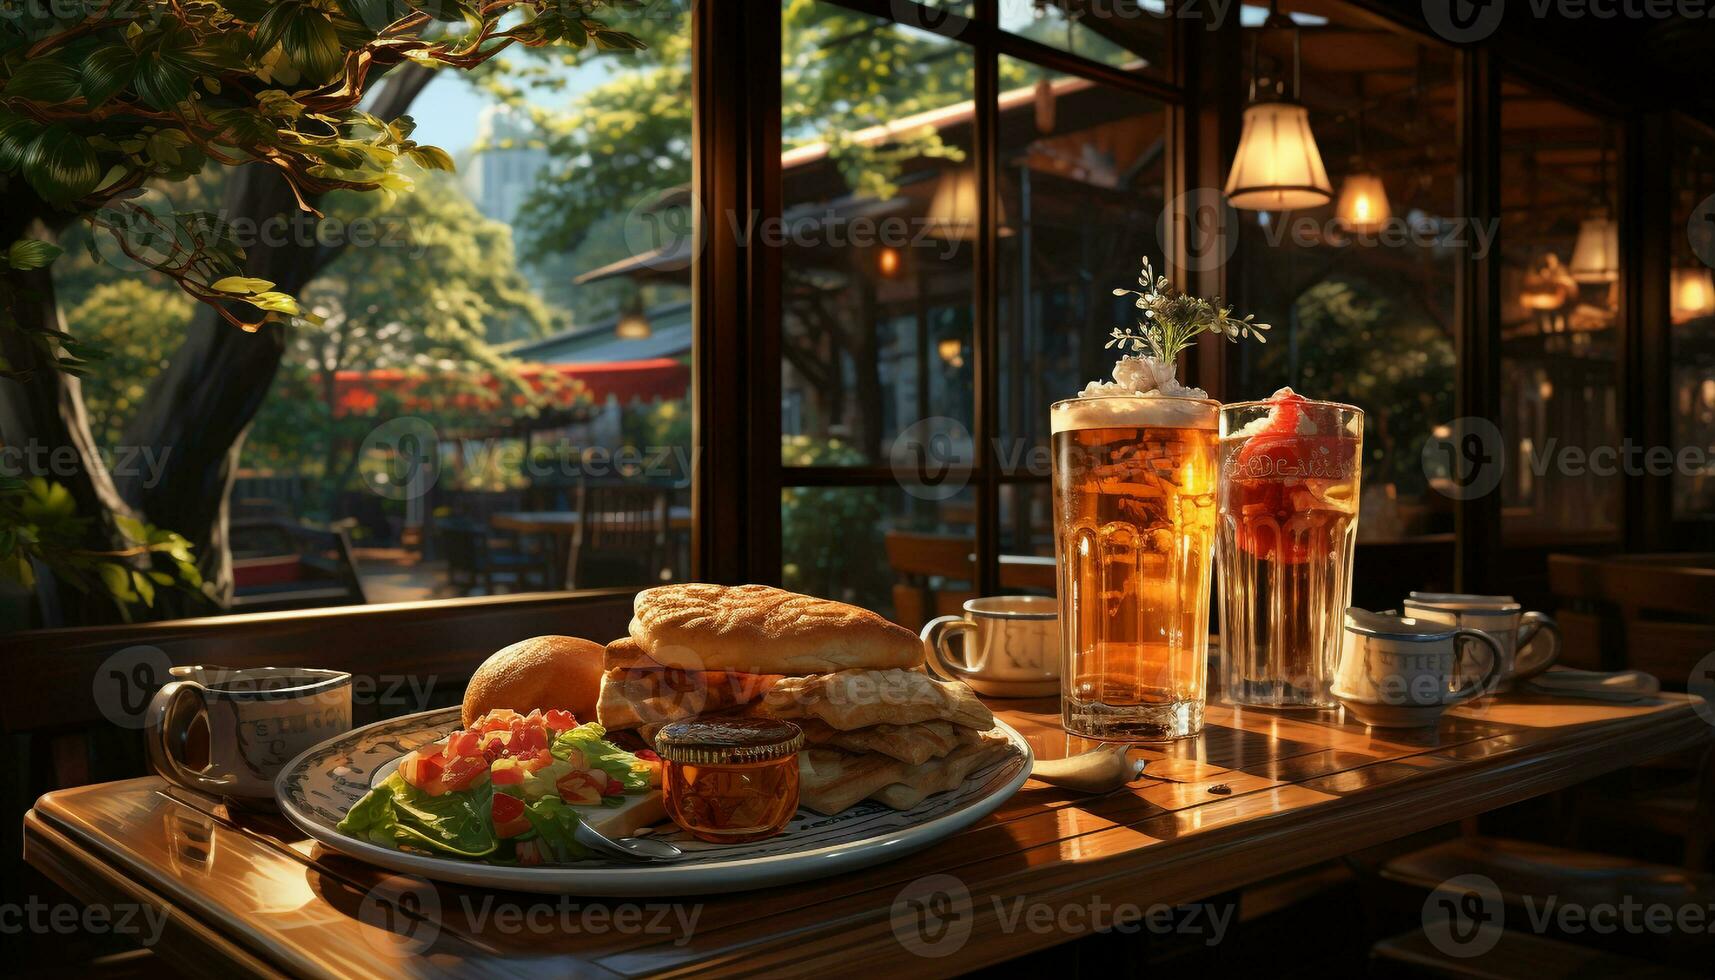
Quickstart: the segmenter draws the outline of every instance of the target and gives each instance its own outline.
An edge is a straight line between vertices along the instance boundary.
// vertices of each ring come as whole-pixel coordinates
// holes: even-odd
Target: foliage
[[[1258,343],[1266,343],[1264,332],[1270,329],[1269,324],[1254,322],[1254,315],[1237,318],[1231,317],[1232,307],[1224,305],[1219,297],[1212,301],[1192,296],[1174,288],[1166,277],[1155,277],[1149,258],[1144,257],[1139,283],[1143,290],[1113,289],[1114,296],[1136,296],[1135,307],[1144,314],[1136,332],[1128,328],[1114,328],[1105,347],[1128,348],[1137,355],[1147,351],[1157,363],[1170,364],[1204,332],[1226,337],[1231,343],[1254,336]]]
[[[1352,403],[1365,409],[1365,485],[1396,484],[1401,497],[1414,496],[1427,489],[1421,459],[1422,443],[1433,428],[1451,416],[1455,354],[1448,333],[1429,313],[1393,298],[1404,293],[1389,290],[1358,276],[1332,276],[1307,288],[1293,304],[1297,331],[1315,349],[1314,364],[1296,364],[1287,345],[1272,345],[1258,353],[1254,369],[1269,384],[1289,384],[1321,398]]]
[[[782,553],[782,583],[787,589],[859,603],[869,608],[887,608],[891,602],[888,590],[889,576],[882,535],[886,511],[883,488],[791,487],[781,490]],[[860,465],[867,462],[862,452],[838,439],[819,440],[806,436],[782,436],[782,464],[789,466],[830,465]]]
[[[84,593],[98,588],[115,602],[122,616],[129,622],[134,606],[154,607],[158,589],[171,588],[202,596],[203,582],[192,557],[189,543],[181,536],[121,515],[113,516],[126,547],[113,550],[94,550],[83,547],[90,518],[78,517],[72,494],[62,485],[38,476],[27,479],[0,476],[0,577],[29,589],[35,587],[35,563],[51,568],[56,576]]]
[[[98,338],[106,356],[84,372],[82,391],[91,429],[99,447],[114,447],[119,443],[124,426],[142,402],[153,378],[167,365],[167,354],[193,313],[195,302],[175,288],[154,284],[134,276],[98,283],[66,314],[68,330],[81,336]]]
[[[248,329],[298,312],[297,303],[267,281],[243,276],[244,251],[222,223],[202,211],[156,214],[132,199],[149,179],[186,180],[208,164],[269,166],[286,179],[307,211],[309,197],[340,189],[398,192],[410,188],[409,164],[432,170],[452,169],[445,151],[413,142],[410,118],[382,121],[359,108],[373,78],[400,62],[473,69],[513,44],[633,49],[642,43],[597,19],[609,0],[496,0],[479,6],[464,0],[256,0],[147,0],[135,4],[25,5],[0,36],[0,175],[31,190],[41,203],[111,232],[125,255],[172,278],[191,296],[215,306],[228,321]]]

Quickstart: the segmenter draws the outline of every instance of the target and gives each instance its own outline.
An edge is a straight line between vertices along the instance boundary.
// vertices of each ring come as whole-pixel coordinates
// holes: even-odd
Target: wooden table
[[[559,511],[509,512],[494,513],[490,518],[490,525],[499,530],[548,536],[552,543],[553,563],[559,574],[558,588],[570,587],[569,557],[572,539],[580,523],[580,512],[576,510]],[[686,532],[693,527],[691,507],[671,505],[668,509],[668,527],[671,532]],[[675,533],[671,548],[674,553],[666,556],[676,571],[688,567],[688,552],[680,535]]]
[[[1207,731],[1197,739],[1141,749],[1153,777],[1103,797],[1081,797],[1031,782],[992,817],[934,849],[861,872],[741,895],[666,900],[631,913],[620,903],[494,893],[413,882],[322,851],[276,818],[229,812],[209,799],[148,778],[50,793],[25,818],[27,861],[89,903],[142,902],[168,911],[170,925],[155,950],[177,967],[200,973],[250,972],[324,976],[635,975],[694,972],[904,976],[954,974],[1051,945],[1079,933],[1018,927],[1018,899],[1055,908],[1189,903],[1336,856],[1551,791],[1645,759],[1706,742],[1715,731],[1685,695],[1636,706],[1512,697],[1474,702],[1429,731],[1369,731],[1333,713],[1280,714],[1210,706]],[[908,903],[930,875],[951,875],[972,899],[948,920],[970,931],[951,947],[931,944]],[[1055,701],[996,702],[1045,758],[1088,747],[1060,732]]]

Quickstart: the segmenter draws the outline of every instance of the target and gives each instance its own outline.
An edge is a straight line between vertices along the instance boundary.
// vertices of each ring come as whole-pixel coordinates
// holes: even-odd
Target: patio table
[[[937,847],[867,870],[750,893],[623,902],[500,893],[415,882],[324,851],[277,817],[230,810],[212,799],[145,778],[49,793],[25,816],[26,859],[89,904],[142,903],[165,910],[168,925],[154,949],[173,966],[194,972],[345,976],[637,976],[685,973],[815,975],[950,975],[1050,946],[1089,927],[1082,916],[1043,931],[1016,913],[1023,902],[1055,909],[1190,903],[1366,847],[1572,785],[1604,772],[1707,742],[1714,731],[1696,698],[1666,693],[1649,703],[1623,704],[1510,695],[1460,706],[1434,730],[1368,730],[1340,712],[1271,713],[1211,704],[1201,737],[1138,750],[1150,761],[1145,778],[1117,792],[1091,798],[1030,782],[995,814]],[[1046,758],[1088,746],[1060,731],[1056,700],[990,702]],[[949,885],[970,894],[925,920],[918,897]]]
[[[495,513],[490,518],[491,527],[516,533],[548,536],[552,543],[554,565],[559,575],[558,588],[567,588],[569,583],[569,556],[572,538],[580,524],[580,512],[576,510],[558,511],[510,512]],[[674,550],[682,552],[683,536],[681,532],[688,532],[693,526],[691,507],[675,505],[668,508],[668,529],[674,533]],[[688,553],[674,556],[675,567],[688,567]]]

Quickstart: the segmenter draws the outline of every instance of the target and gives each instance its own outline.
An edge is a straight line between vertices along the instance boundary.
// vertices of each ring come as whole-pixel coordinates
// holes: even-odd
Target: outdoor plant
[[[241,167],[257,176],[237,191],[246,207],[267,208],[272,200],[318,215],[321,197],[339,189],[392,194],[408,189],[423,170],[451,170],[447,153],[412,140],[412,121],[388,106],[408,103],[433,69],[473,70],[512,45],[633,49],[642,42],[602,20],[613,0],[264,0],[84,0],[13,7],[0,27],[0,183],[8,202],[0,226],[0,411],[5,445],[65,448],[79,460],[71,473],[54,472],[45,492],[80,523],[63,525],[54,548],[29,547],[18,507],[0,509],[0,575],[22,581],[27,560],[41,564],[75,594],[94,584],[67,556],[76,551],[108,555],[127,575],[98,575],[119,609],[152,599],[129,572],[156,572],[127,529],[155,538],[151,522],[180,531],[188,553],[222,537],[217,517],[237,445],[274,375],[290,329],[306,323],[296,293],[329,257],[282,249],[283,255],[247,255],[225,214],[154,208],[141,193],[146,185],[183,181],[210,167]],[[176,483],[151,488],[106,472],[95,453],[76,375],[104,352],[64,331],[47,268],[61,253],[54,239],[73,222],[85,223],[129,262],[162,274],[214,313],[217,322],[195,330],[127,438],[177,451]],[[265,333],[260,342],[237,343],[226,332]]]

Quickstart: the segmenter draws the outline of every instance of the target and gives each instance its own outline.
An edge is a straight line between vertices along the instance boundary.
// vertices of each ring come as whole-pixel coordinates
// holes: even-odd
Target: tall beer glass
[[[1331,689],[1343,639],[1343,615],[1351,600],[1351,573],[1360,499],[1362,411],[1349,405],[1306,400],[1285,388],[1269,400],[1225,405],[1220,412],[1220,519],[1218,549],[1223,697],[1234,704],[1269,707],[1331,708],[1337,705]]]
[[[1052,405],[1053,493],[1062,637],[1062,704],[1064,728],[1074,734],[1106,740],[1163,740],[1195,735],[1202,729],[1206,692],[1209,592],[1216,508],[1218,402],[1200,399],[1120,394],[1068,399]]]

